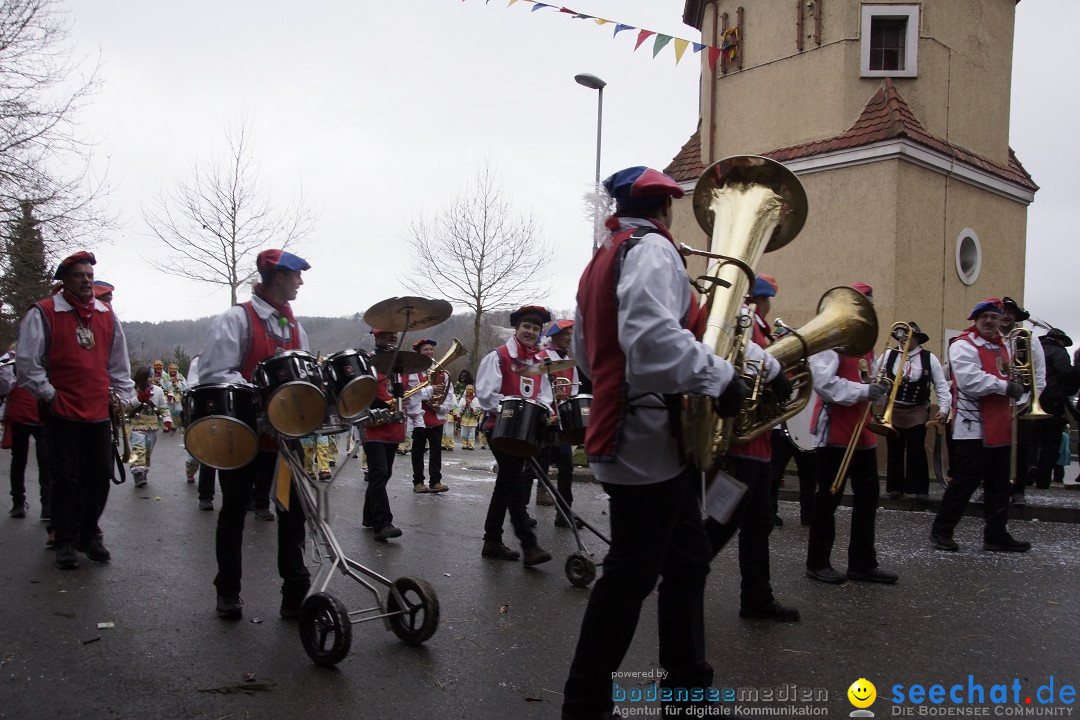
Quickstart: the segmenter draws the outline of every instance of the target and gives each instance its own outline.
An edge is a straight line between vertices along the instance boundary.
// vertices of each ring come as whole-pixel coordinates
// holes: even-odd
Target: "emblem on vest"
[[[520,380],[521,397],[531,398],[533,396],[534,384],[534,378],[532,377],[522,376]]]
[[[869,382],[869,366],[867,361],[865,357],[861,358],[860,357],[858,362],[861,379],[864,382]]]
[[[91,328],[79,326],[76,331],[77,333],[77,340],[80,346],[87,350],[95,348],[95,339],[94,334]]]
[[[996,359],[997,367],[999,374],[1007,377],[1010,373],[1009,363],[1006,362],[1003,356],[997,354]]]

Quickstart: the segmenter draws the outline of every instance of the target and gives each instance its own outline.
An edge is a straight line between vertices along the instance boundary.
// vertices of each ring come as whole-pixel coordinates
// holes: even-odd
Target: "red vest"
[[[291,337],[289,341],[285,342],[267,330],[265,323],[255,310],[251,300],[240,304],[246,309],[249,318],[250,340],[246,355],[243,359],[240,372],[246,380],[251,381],[254,370],[258,363],[274,354],[278,349],[285,350],[301,350],[299,328],[294,322],[291,327]]]
[[[747,443],[732,443],[728,453],[731,456],[765,462],[771,461],[772,450],[771,439],[771,432],[767,432],[757,438]],[[754,314],[752,328],[752,341],[764,350],[770,343],[770,339],[762,329],[758,316]]]
[[[991,394],[979,398],[983,442],[985,447],[999,447],[1012,445],[1012,404],[1007,395]],[[1008,381],[1010,377],[1010,360],[1003,339],[998,337],[997,350],[992,350],[985,345],[979,345],[974,342],[975,330],[969,328],[956,339],[969,342],[977,348],[983,371],[998,378]],[[954,376],[953,381],[953,401],[956,406],[958,390]]]
[[[552,408],[557,413],[558,404],[571,396],[576,372],[575,368],[550,373],[554,383],[559,378],[565,379],[569,383],[558,383],[552,387],[553,395]],[[548,348],[538,355],[543,360],[560,361],[566,359],[556,348]]]
[[[24,388],[16,386],[11,391],[7,397],[7,407],[6,418],[9,422],[30,425],[41,425],[38,409],[38,399]]]
[[[866,411],[868,400],[861,400],[849,406],[829,402],[829,427],[825,442],[826,447],[847,447],[856,426]],[[859,358],[851,358],[838,353],[840,360],[836,375],[840,378],[854,382],[864,382],[863,369],[859,363],[865,363],[865,372],[869,372],[873,365],[873,351]],[[864,426],[856,446],[859,449],[875,448],[877,443],[877,436]],[[819,395],[815,407],[812,432],[817,432],[817,427],[824,404]]]
[[[114,318],[111,308],[103,312],[92,310],[89,324],[95,340],[94,348],[87,349],[79,345],[76,334],[81,322],[74,311],[57,311],[54,296],[35,303],[43,312],[46,327],[47,347],[45,360],[49,381],[57,391],[50,411],[60,417],[87,422],[103,422],[109,419],[109,397],[111,381],[108,366],[114,339]]]
[[[674,240],[666,229],[658,226],[620,230],[612,234],[612,244],[597,251],[583,273],[579,283],[577,299],[587,346],[586,364],[593,382],[593,397],[586,434],[586,451],[590,462],[613,462],[620,438],[619,428],[627,411],[625,372],[626,359],[618,340],[617,311],[617,290],[622,262],[633,244],[627,242],[639,231],[661,234],[674,244]],[[704,317],[692,292],[689,306],[681,321],[683,327],[692,330],[700,339]]]
[[[521,397],[527,399],[536,399],[539,394],[541,382],[540,376],[527,376],[518,374],[514,369],[520,369],[535,364],[534,359],[521,359],[511,356],[509,348],[505,343],[494,350],[498,354],[501,377],[500,393],[505,397]]]
[[[428,400],[423,405],[424,419],[425,427],[429,428],[443,425],[445,422],[445,418],[440,419],[436,413],[429,408]],[[447,384],[451,381],[448,373],[444,371],[441,373]],[[426,372],[419,375],[421,383],[427,377]]]
[[[366,426],[365,441],[375,442],[400,443],[405,441],[405,421]],[[381,373],[377,373],[377,390],[376,399],[380,400],[390,406],[394,400],[388,381],[388,377]]]

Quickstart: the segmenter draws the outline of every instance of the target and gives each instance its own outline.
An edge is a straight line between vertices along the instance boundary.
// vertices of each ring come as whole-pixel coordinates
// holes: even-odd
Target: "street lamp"
[[[600,192],[600,172],[602,125],[603,90],[607,83],[593,74],[582,73],[574,76],[575,82],[587,88],[598,90],[597,136],[596,143],[596,158],[594,184],[596,193]],[[597,237],[599,233],[599,225],[601,221],[599,210],[597,210],[594,226],[593,249],[595,253],[597,246]]]

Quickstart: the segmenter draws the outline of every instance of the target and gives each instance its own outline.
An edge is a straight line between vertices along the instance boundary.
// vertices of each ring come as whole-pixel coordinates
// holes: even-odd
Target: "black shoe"
[[[793,607],[783,605],[774,600],[768,604],[756,607],[741,607],[739,613],[739,618],[752,619],[771,620],[791,622],[798,622],[801,618],[799,611]]]
[[[898,491],[890,491],[886,494],[888,498],[894,500],[900,499],[903,494]]]
[[[39,516],[39,519],[49,521],[47,520],[51,520],[51,509],[47,507],[43,507]]]
[[[528,523],[530,527],[535,527],[537,526],[537,522],[536,518],[527,515]]]
[[[1026,541],[1020,541],[1015,539],[1010,536],[1007,536],[1001,539],[992,541],[984,539],[983,549],[987,551],[998,552],[1027,552],[1031,547],[1031,543]]]
[[[520,558],[520,553],[509,548],[500,542],[484,540],[481,556],[484,558],[489,558],[515,561]]]
[[[25,502],[20,502],[15,504],[9,513],[10,517],[18,519],[25,518],[28,506]]]
[[[569,528],[569,524],[566,520],[561,513],[556,513],[556,516],[554,520],[554,527],[563,528]]]
[[[523,563],[525,567],[530,567],[550,561],[553,557],[550,553],[538,546],[523,548]]]
[[[392,538],[400,537],[403,531],[389,523],[376,530],[373,537],[377,540],[382,541],[386,541]]]
[[[811,579],[830,584],[841,584],[847,581],[847,577],[829,566],[817,569],[812,569],[808,567],[806,570],[806,576]]]
[[[203,511],[213,511],[214,509],[213,499],[201,499],[199,502],[199,509]]]
[[[232,594],[219,594],[217,597],[216,611],[219,618],[228,619],[238,619],[242,617],[242,611],[243,601],[237,592]]]
[[[778,515],[774,515],[773,522],[773,527],[783,527],[784,524],[782,518]]]
[[[1019,492],[1013,494],[1010,499],[1010,504],[1017,506],[1026,506],[1025,496],[1023,492]]]
[[[105,547],[100,539],[95,538],[88,543],[78,543],[76,547],[79,552],[83,552],[90,560],[97,562],[107,562],[111,559],[111,554]]]
[[[959,545],[950,537],[939,534],[931,534],[930,539],[933,547],[936,549],[945,551],[954,552],[959,550]]]
[[[310,587],[310,582],[285,582],[281,589],[282,599],[279,611],[281,617],[287,619],[294,619],[299,617],[302,604]]]
[[[70,544],[66,544],[57,548],[55,561],[57,569],[68,570],[77,568],[79,564],[74,545]]]
[[[899,578],[898,574],[880,569],[875,567],[862,570],[856,570],[849,568],[847,574],[848,580],[887,584],[894,584]]]
[[[257,519],[267,521],[273,521],[275,518],[274,513],[267,508],[259,508],[254,510],[254,517]]]

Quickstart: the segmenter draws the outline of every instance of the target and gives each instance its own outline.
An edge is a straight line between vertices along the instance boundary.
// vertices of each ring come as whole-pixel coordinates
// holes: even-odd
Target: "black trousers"
[[[252,462],[237,470],[218,470],[221,492],[221,507],[218,517],[216,536],[216,552],[218,571],[214,581],[218,594],[232,594],[241,592],[243,533],[246,511],[254,486],[273,483],[278,454],[270,451],[259,451]],[[309,573],[304,563],[303,548],[305,537],[305,514],[294,488],[290,488],[290,508],[287,513],[277,508],[277,524],[278,544],[277,561],[279,574],[287,587],[305,586],[309,581]]]
[[[565,511],[573,504],[573,448],[569,445],[560,445],[558,446],[546,446],[542,449],[538,460],[546,475],[553,463],[557,470],[557,482],[556,486],[558,493],[556,500]],[[565,506],[560,503],[560,499],[565,502]],[[527,490],[526,497],[527,503],[529,494]]]
[[[109,421],[92,423],[72,421],[48,415],[46,421],[46,435],[51,464],[51,512],[57,547],[79,542],[88,543],[95,537],[98,530],[98,521],[104,510],[109,493],[113,450],[110,425]]]
[[[12,422],[10,426],[12,434],[12,453],[10,471],[11,495],[14,507],[25,503],[25,471],[29,455],[29,443],[31,436],[34,440],[36,460],[38,468],[39,494],[42,514],[51,517],[51,489],[50,462],[44,425],[32,425]]]
[[[417,427],[413,429],[411,455],[414,485],[425,483],[424,469],[424,460],[425,444],[428,448],[429,456],[429,482],[432,486],[441,482],[442,475],[441,471],[442,437],[444,425],[440,424],[432,427]]]
[[[778,514],[778,492],[783,483],[788,463],[794,456],[798,474],[799,485],[800,517],[804,524],[809,524],[812,516],[814,494],[817,486],[818,460],[816,451],[804,451],[796,447],[781,429],[773,429],[772,434],[772,448],[773,454],[771,464],[772,489],[771,498],[774,515]]]
[[[199,500],[213,500],[215,496],[216,475],[217,469],[205,464],[200,464],[197,489]]]
[[[993,541],[1003,540],[1009,537],[1006,527],[1010,491],[1009,474],[1009,464],[1010,450],[1009,446],[990,448],[984,447],[982,440],[953,440],[952,478],[943,495],[939,511],[932,524],[932,534],[950,538],[972,495],[981,482],[984,486],[984,540]]]
[[[533,547],[537,545],[536,537],[531,527],[526,509],[528,494],[533,478],[532,466],[527,466],[525,458],[517,457],[492,449],[498,467],[497,476],[486,516],[484,530],[484,541],[501,543],[505,518],[509,512],[512,527],[523,548]]]
[[[659,582],[657,609],[658,615],[659,663],[669,674],[660,685],[675,688],[711,687],[714,672],[705,657],[704,591],[711,553],[702,518],[699,474],[688,470],[669,480],[647,485],[602,484],[609,497],[611,544],[601,574],[590,594],[574,656],[564,690],[563,718],[596,718],[612,711],[613,672],[617,671],[634,636],[643,603]]]
[[[721,524],[710,517],[706,519],[706,529],[709,537],[712,557],[716,556],[737,531],[739,544],[738,555],[741,578],[741,607],[751,609],[771,604],[775,601],[770,581],[769,536],[772,531],[774,513],[770,500],[770,463],[740,458],[732,458],[732,473],[739,480],[747,484],[747,490],[729,522]]]
[[[887,470],[886,491],[913,495],[929,493],[929,471],[925,447],[926,425],[921,424],[910,428],[898,429],[898,437],[887,436]]]
[[[368,467],[367,480],[363,510],[362,526],[378,529],[393,522],[393,517],[386,488],[392,473],[394,460],[399,443],[371,441],[363,444]]]
[[[875,545],[875,518],[880,489],[876,461],[876,450],[872,448],[855,450],[843,483],[837,493],[832,493],[831,488],[845,453],[845,448],[833,447],[822,447],[817,450],[819,457],[819,478],[808,542],[807,567],[813,571],[831,566],[831,553],[835,540],[835,512],[840,503],[846,483],[850,478],[853,494],[851,528],[848,552],[848,570],[865,571],[878,567]]]
[[[1066,426],[1064,417],[1053,416],[1048,419],[1028,422],[1036,426],[1038,455],[1036,464],[1037,470],[1035,477],[1035,486],[1044,489],[1049,488],[1060,451],[1062,434]]]
[[[1016,424],[1016,440],[1015,463],[1011,477],[1013,481],[1011,489],[1012,493],[1023,493],[1026,485],[1034,483],[1034,476],[1037,471],[1037,455],[1039,442],[1038,433],[1038,425],[1045,421],[1032,420],[1028,421],[1018,420]]]

